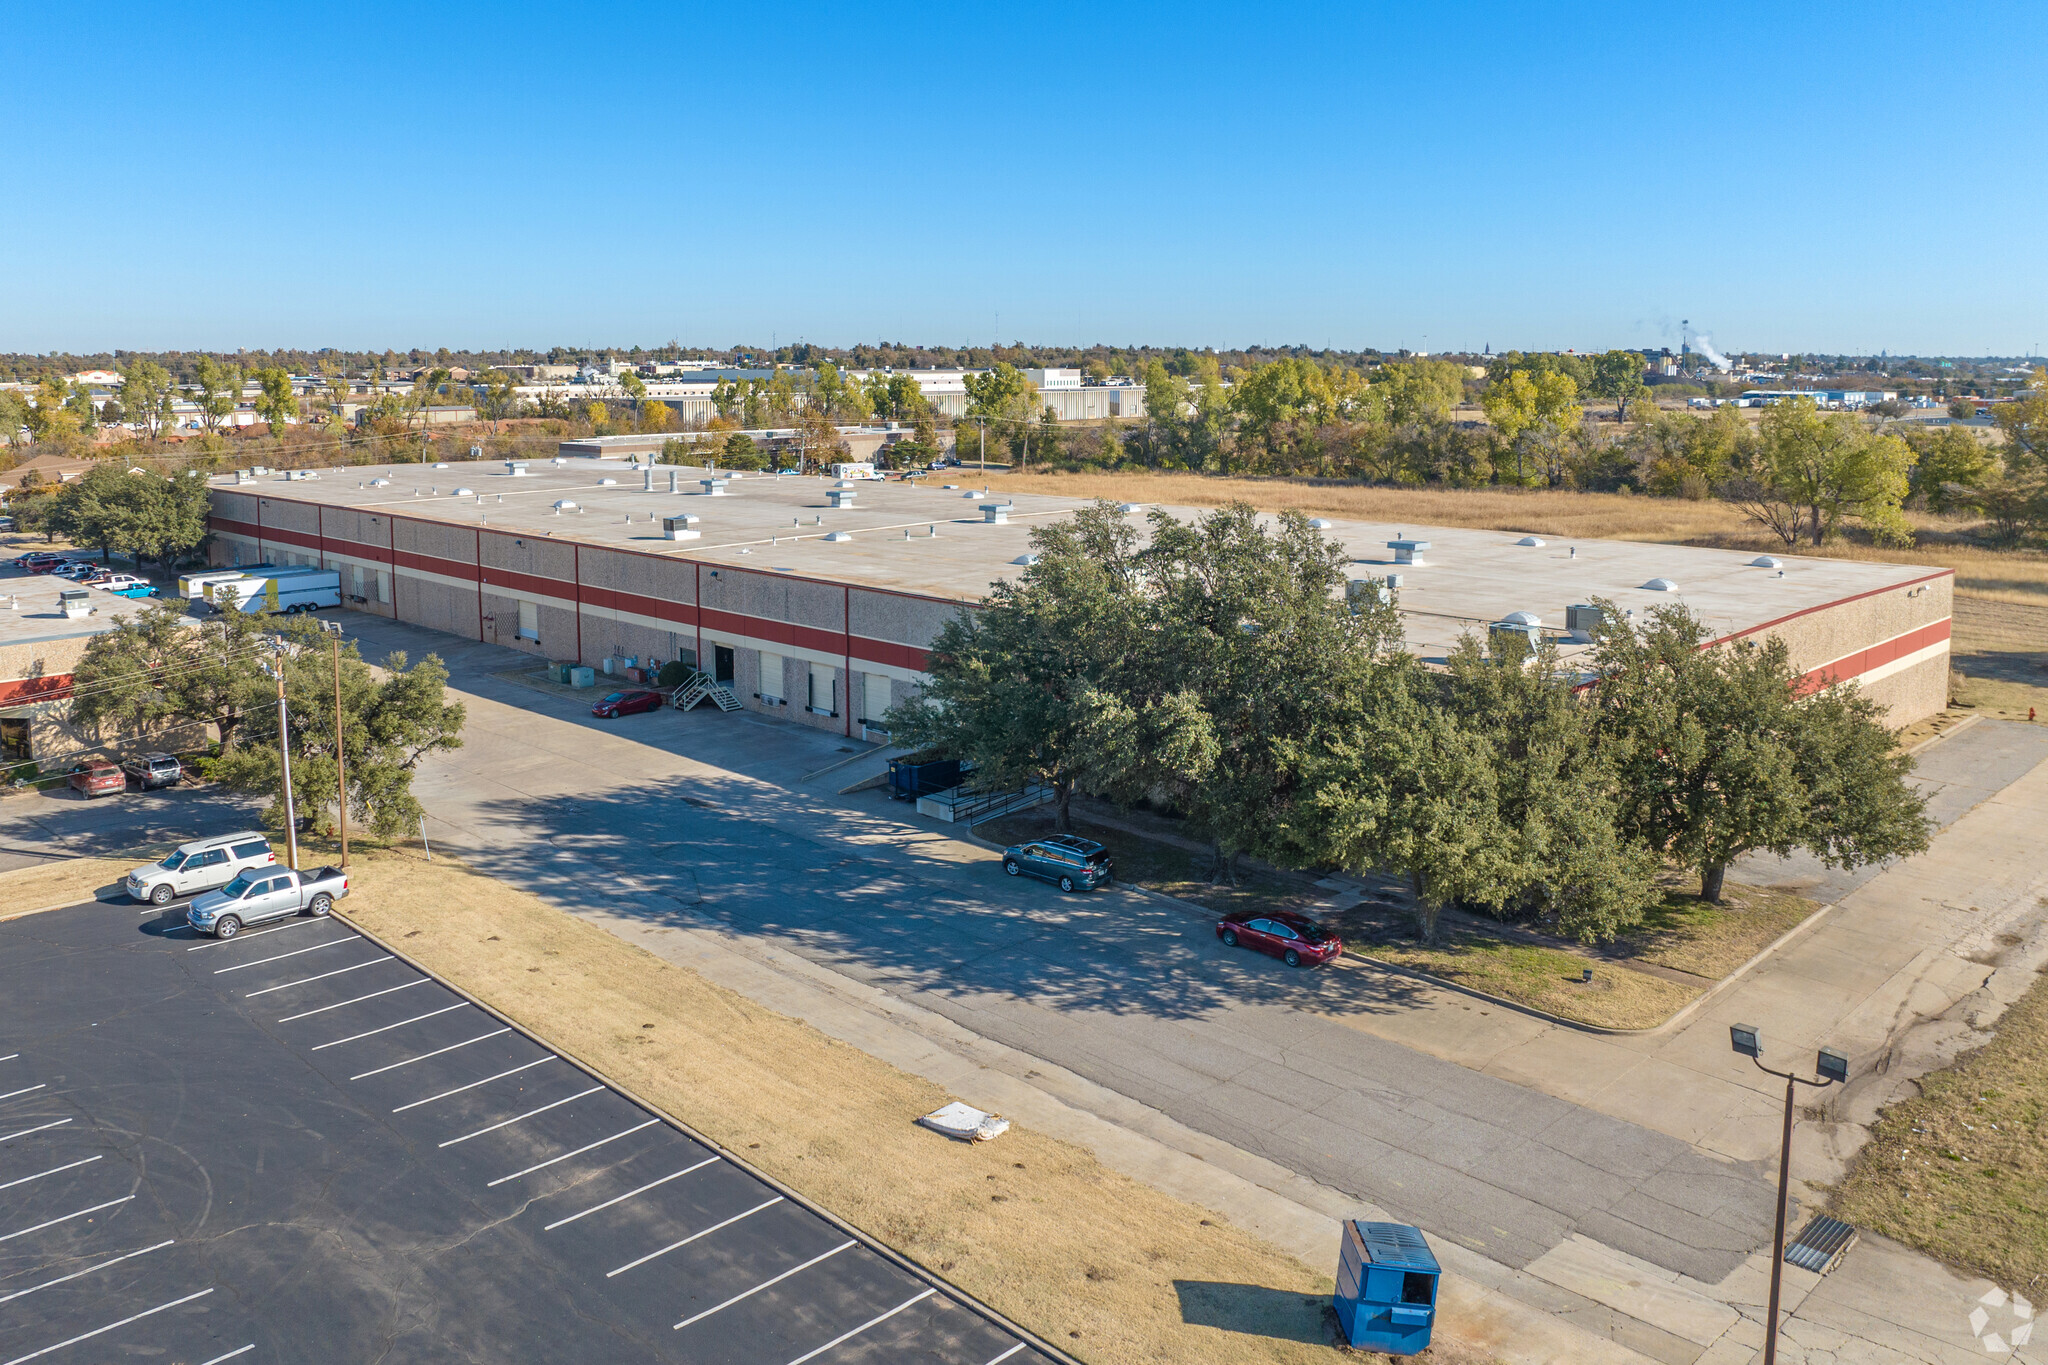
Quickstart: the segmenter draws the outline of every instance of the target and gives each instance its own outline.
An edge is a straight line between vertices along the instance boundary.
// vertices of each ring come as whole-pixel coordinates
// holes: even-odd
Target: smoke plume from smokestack
[[[1712,346],[1710,338],[1707,334],[1700,334],[1694,338],[1694,344],[1705,358],[1723,373],[1732,371],[1732,363]]]

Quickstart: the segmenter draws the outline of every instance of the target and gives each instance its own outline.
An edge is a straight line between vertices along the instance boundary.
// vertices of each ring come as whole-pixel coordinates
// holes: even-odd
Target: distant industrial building
[[[1834,409],[1859,409],[1876,403],[1897,400],[1897,391],[1859,390],[1775,390],[1753,389],[1743,391],[1738,397],[1738,405],[1746,407],[1763,407],[1794,398],[1805,398],[1813,401],[1820,407]]]
[[[348,606],[553,660],[640,666],[687,659],[728,682],[749,709],[849,735],[879,728],[883,712],[915,691],[939,627],[1031,562],[1030,530],[1072,515],[1084,500],[1044,495],[996,495],[975,487],[872,483],[836,487],[823,477],[725,476],[674,466],[637,469],[610,458],[523,466],[489,462],[329,470],[321,480],[214,480],[210,548],[215,564],[310,563],[339,570]],[[1467,632],[1486,640],[1496,627],[1557,637],[1566,663],[1585,656],[1586,606],[1603,597],[1633,616],[1675,601],[1704,617],[1719,641],[1783,637],[1799,670],[1817,682],[1854,679],[1902,726],[1947,704],[1952,571],[1800,556],[1779,559],[1675,545],[1583,540],[1567,544],[1503,532],[1327,521],[1322,532],[1345,547],[1348,574],[1367,592],[1394,585],[1412,652],[1436,662]]]

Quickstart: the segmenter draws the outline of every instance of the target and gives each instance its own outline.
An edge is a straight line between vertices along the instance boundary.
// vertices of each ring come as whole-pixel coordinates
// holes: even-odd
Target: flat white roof
[[[321,479],[288,482],[275,473],[237,486],[229,475],[212,481],[222,491],[552,537],[599,546],[964,601],[980,600],[994,582],[1022,575],[1033,528],[1071,515],[1088,500],[1044,494],[986,493],[965,469],[918,482],[858,481],[849,508],[829,506],[830,477],[721,472],[727,495],[705,496],[702,467],[654,465],[656,491],[644,491],[641,470],[621,460],[573,458],[562,464],[533,460],[525,477],[509,477],[502,462],[350,467],[323,471]],[[1519,533],[1330,518],[1323,534],[1346,547],[1351,577],[1403,576],[1399,592],[1410,646],[1425,658],[1439,658],[1460,636],[1519,611],[1534,613],[1546,628],[1564,628],[1566,607],[1602,597],[1638,611],[1681,600],[1722,634],[1741,632],[1827,604],[1936,576],[1925,567],[1786,555],[1781,569],[1753,566],[1753,553],[1640,542],[1526,537]],[[701,539],[677,542],[663,538],[661,517],[696,513]],[[1397,563],[1388,541],[1429,541],[1422,565]],[[1007,525],[984,522],[985,503],[1010,503]],[[1210,509],[1165,506],[1174,517],[1193,518]],[[557,514],[552,504],[567,498],[580,505],[579,512]],[[1666,592],[1645,587],[1654,578],[1677,585]],[[672,469],[682,492],[667,492]]]

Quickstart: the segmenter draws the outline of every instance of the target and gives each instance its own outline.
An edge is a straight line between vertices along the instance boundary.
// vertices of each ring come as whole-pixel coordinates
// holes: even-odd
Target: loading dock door
[[[862,718],[867,725],[878,728],[882,726],[884,716],[891,704],[892,690],[890,680],[886,675],[867,673],[864,677],[864,706]]]

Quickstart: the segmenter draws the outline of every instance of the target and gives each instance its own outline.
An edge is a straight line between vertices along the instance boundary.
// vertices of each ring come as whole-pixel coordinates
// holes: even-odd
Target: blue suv
[[[1011,846],[1004,851],[1003,870],[1010,876],[1031,875],[1056,884],[1064,892],[1089,891],[1113,881],[1113,870],[1108,850],[1100,843],[1070,835],[1050,835],[1033,841]]]

